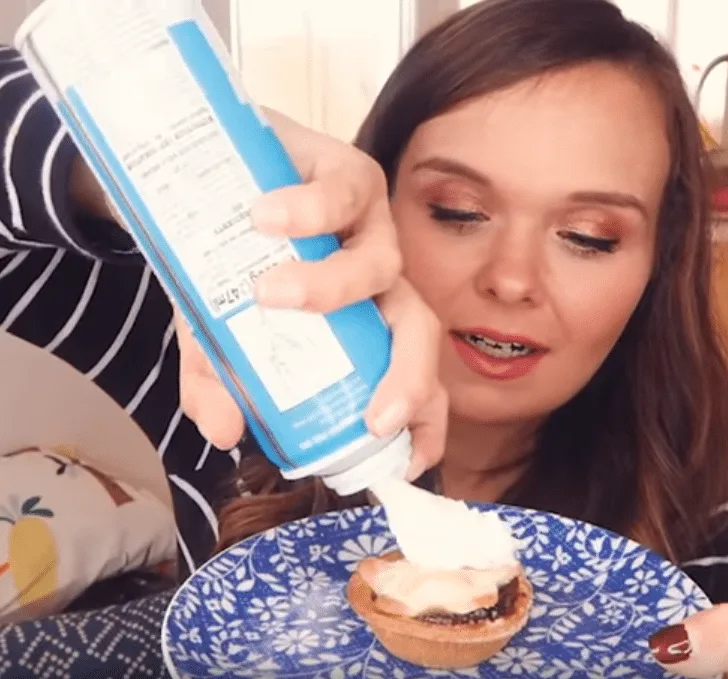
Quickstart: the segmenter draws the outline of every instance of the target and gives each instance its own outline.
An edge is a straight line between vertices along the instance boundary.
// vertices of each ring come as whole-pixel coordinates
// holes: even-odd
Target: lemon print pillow
[[[129,570],[162,564],[175,558],[176,552],[174,519],[170,509],[150,494],[135,489],[76,458],[70,450],[59,447],[55,449],[30,448],[0,455],[0,624],[39,618],[61,611],[93,583]]]

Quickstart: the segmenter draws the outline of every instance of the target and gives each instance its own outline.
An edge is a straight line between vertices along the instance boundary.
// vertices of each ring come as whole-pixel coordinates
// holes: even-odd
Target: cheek
[[[617,342],[643,294],[649,278],[650,268],[649,262],[632,260],[619,267],[596,267],[593,276],[579,278],[578,285],[563,280],[558,296],[558,313],[572,357],[580,356],[588,365],[581,365],[583,369],[597,368],[592,363],[601,363]]]
[[[458,258],[454,257],[445,240],[427,225],[420,224],[398,217],[395,211],[399,234],[399,242],[403,260],[404,274],[431,309],[441,321],[447,321],[447,310],[452,306],[451,301],[467,283],[469,277],[464,271],[466,267],[456,265]]]

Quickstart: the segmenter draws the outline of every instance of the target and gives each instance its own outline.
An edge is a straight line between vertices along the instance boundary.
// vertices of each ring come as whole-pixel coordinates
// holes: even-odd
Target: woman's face
[[[400,236],[406,274],[443,324],[441,376],[451,396],[452,414],[461,419],[489,424],[541,419],[569,400],[587,384],[619,339],[649,280],[654,257],[657,219],[670,164],[663,106],[653,89],[634,75],[606,64],[593,64],[554,74],[469,101],[417,128],[400,162],[392,205]]]

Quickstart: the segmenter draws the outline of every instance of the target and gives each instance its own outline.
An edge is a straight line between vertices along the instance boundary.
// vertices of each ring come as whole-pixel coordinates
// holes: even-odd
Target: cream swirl
[[[416,487],[400,479],[388,478],[377,481],[370,489],[384,507],[390,528],[406,560],[420,568],[435,571],[450,571],[466,568],[483,570],[498,569],[519,564],[516,553],[519,543],[513,536],[509,527],[495,512],[481,512],[468,506],[463,502],[437,495]]]

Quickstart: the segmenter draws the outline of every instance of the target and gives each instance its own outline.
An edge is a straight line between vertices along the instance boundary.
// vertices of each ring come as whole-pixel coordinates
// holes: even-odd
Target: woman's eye
[[[593,237],[574,231],[560,231],[559,235],[584,254],[614,253],[620,241],[615,238],[610,239]]]
[[[435,203],[431,203],[427,205],[429,206],[431,218],[436,221],[450,225],[460,231],[473,226],[489,221],[489,217],[485,214],[481,212],[446,207]]]

